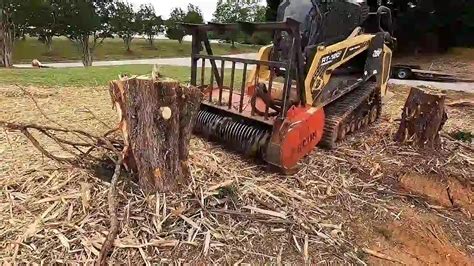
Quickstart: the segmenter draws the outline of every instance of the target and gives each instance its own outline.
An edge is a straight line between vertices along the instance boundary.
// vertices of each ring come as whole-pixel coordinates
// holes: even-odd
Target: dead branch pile
[[[396,125],[391,119],[398,116],[401,103],[392,108],[386,108],[382,121],[365,132],[350,137],[343,145],[331,152],[319,150],[304,160],[302,170],[291,177],[263,171],[264,168],[198,138],[192,138],[190,147],[191,181],[181,193],[158,193],[146,196],[135,183],[125,179],[119,182],[117,208],[118,230],[109,259],[110,263],[144,264],[185,261],[223,263],[251,262],[328,263],[364,263],[368,258],[359,251],[384,257],[380,252],[375,252],[367,248],[369,243],[358,238],[361,223],[366,227],[374,220],[404,219],[403,205],[442,215],[459,230],[473,230],[472,218],[466,208],[461,208],[465,214],[453,213],[447,207],[433,206],[414,194],[397,192],[394,185],[402,174],[414,171],[421,174],[436,173],[440,176],[455,176],[461,182],[471,184],[474,167],[473,153],[454,141],[443,139],[443,149],[437,154],[424,154],[407,146],[401,147],[392,141]],[[56,165],[47,160],[43,162],[27,141],[11,132],[0,132],[0,153],[5,163],[1,170],[0,186],[4,191],[0,199],[0,256],[8,261],[27,262],[94,263],[109,232],[109,216],[107,200],[107,183],[97,178],[99,174],[79,168]],[[54,138],[42,139],[46,143],[55,144]],[[458,243],[472,243],[466,237]]]

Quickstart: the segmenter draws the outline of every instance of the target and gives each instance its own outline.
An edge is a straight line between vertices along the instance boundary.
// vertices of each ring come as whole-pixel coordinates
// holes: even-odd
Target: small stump
[[[159,192],[174,191],[182,184],[189,180],[190,174],[188,165],[189,143],[201,101],[201,92],[198,88],[191,86],[182,86],[177,81],[135,77],[110,82],[110,91],[113,103],[118,112],[120,121],[119,126],[124,138],[124,146],[123,155],[125,168],[138,174],[140,187],[149,193]]]
[[[445,103],[446,95],[436,90],[421,86],[411,88],[408,98],[403,109],[400,126],[397,133],[396,132],[395,140],[401,143],[410,143],[420,148],[428,148],[435,149],[440,148],[441,144],[439,133],[447,119],[447,115],[445,109]]]

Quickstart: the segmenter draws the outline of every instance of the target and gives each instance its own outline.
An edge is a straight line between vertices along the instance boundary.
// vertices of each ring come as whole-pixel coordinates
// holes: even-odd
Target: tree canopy
[[[166,23],[166,36],[170,39],[177,40],[180,44],[186,34],[185,30],[178,24],[183,22],[188,23],[200,24],[204,22],[203,16],[202,15],[202,11],[196,5],[189,4],[187,8],[187,12],[186,12],[180,8],[175,8],[171,11],[170,16]]]
[[[137,13],[135,13],[133,9],[133,5],[120,1],[115,3],[110,21],[112,32],[120,37],[124,42],[127,51],[130,52],[131,50],[131,43],[135,35],[141,32],[141,29]]]
[[[265,21],[266,8],[258,4],[258,2],[246,1],[227,1],[219,0],[217,3],[216,9],[213,15],[213,22],[224,23],[249,22],[261,22]],[[267,37],[262,35],[262,33],[256,33],[250,38],[255,40],[250,40],[245,34],[236,32],[238,33],[228,34],[223,36],[226,40],[231,41],[233,47],[235,46],[234,42],[237,40],[248,43],[248,42],[262,44],[257,41],[256,42],[256,38],[262,39],[264,43],[270,41]]]
[[[474,20],[474,1],[470,0],[458,0],[454,1],[436,0],[368,0],[370,6],[372,11],[376,10],[379,3],[387,6],[392,9],[395,29],[395,36],[398,40],[398,50],[410,52],[417,51],[435,52],[444,51],[450,47],[457,46],[474,46]],[[266,17],[267,21],[275,21],[278,6],[282,0],[267,0],[267,6]]]
[[[154,48],[154,37],[163,31],[163,21],[161,16],[157,16],[154,8],[150,3],[145,5],[141,5],[140,9],[137,14],[139,27],[141,28],[140,33],[146,36],[149,42],[151,48]]]
[[[48,48],[48,52],[52,52],[52,45],[53,37],[60,35],[60,25],[58,19],[60,14],[62,6],[57,1],[51,0],[28,0],[29,8],[29,12],[24,12],[28,14],[28,20],[25,26],[27,27],[27,33],[33,36],[37,36],[39,40],[46,44]]]
[[[58,18],[58,27],[60,34],[66,36],[78,46],[82,53],[82,59],[84,66],[91,66],[93,59],[93,52],[97,45],[100,45],[106,37],[111,37],[112,31],[110,22],[110,18],[113,13],[113,1],[109,0],[78,0],[74,1],[58,0],[59,8],[62,10]]]

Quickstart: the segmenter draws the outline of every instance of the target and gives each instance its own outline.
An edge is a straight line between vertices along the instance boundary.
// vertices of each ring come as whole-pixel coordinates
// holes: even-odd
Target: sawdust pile
[[[303,161],[301,171],[291,177],[265,171],[264,167],[196,137],[191,142],[192,179],[182,193],[145,195],[123,175],[119,187],[119,213],[120,229],[110,259],[110,263],[146,264],[166,262],[259,263],[377,263],[381,261],[404,262],[431,262],[430,258],[444,258],[445,263],[470,264],[474,251],[473,197],[472,188],[474,181],[474,153],[471,145],[443,137],[443,150],[438,153],[420,152],[408,147],[399,147],[391,140],[397,128],[397,119],[407,94],[407,88],[391,88],[395,94],[385,105],[383,117],[377,124],[352,136],[334,151],[317,150]],[[57,164],[41,157],[21,134],[0,131],[0,258],[7,262],[92,263],[96,259],[107,232],[109,224],[107,201],[108,179],[112,174],[108,169],[88,170]],[[113,125],[116,119],[105,88],[69,88],[57,89],[29,88],[49,117],[64,124],[99,134],[108,130],[107,125]],[[27,97],[13,87],[0,88],[1,120],[42,123],[47,123]],[[400,232],[410,227],[414,236],[427,237],[419,228],[428,228],[425,220],[436,222],[434,234],[442,242],[434,249],[417,253],[413,241],[408,245]],[[454,129],[474,132],[474,107],[449,107],[450,118],[445,126],[445,135]],[[450,188],[440,198],[416,185],[417,179],[410,179],[411,174],[424,177],[428,176],[438,185],[435,189]],[[450,100],[474,98],[471,94],[449,93]]]

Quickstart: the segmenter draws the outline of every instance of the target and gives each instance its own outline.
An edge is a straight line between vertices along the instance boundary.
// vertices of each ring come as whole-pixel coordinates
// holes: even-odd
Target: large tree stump
[[[421,148],[430,148],[435,149],[440,147],[441,143],[439,133],[447,119],[447,115],[445,109],[445,101],[446,95],[430,88],[421,86],[419,87],[412,87],[402,112],[401,123],[395,138],[396,141],[403,143],[407,142],[412,144]]]
[[[118,112],[120,121],[119,125],[124,137],[124,146],[123,155],[125,167],[129,170],[135,172],[138,176],[140,186],[149,193],[156,192],[173,191],[186,181],[190,174],[188,166],[188,148],[191,135],[201,100],[201,93],[199,89],[191,86],[187,87],[180,85],[177,81],[143,78],[130,78],[110,82],[110,91],[112,100]]]

